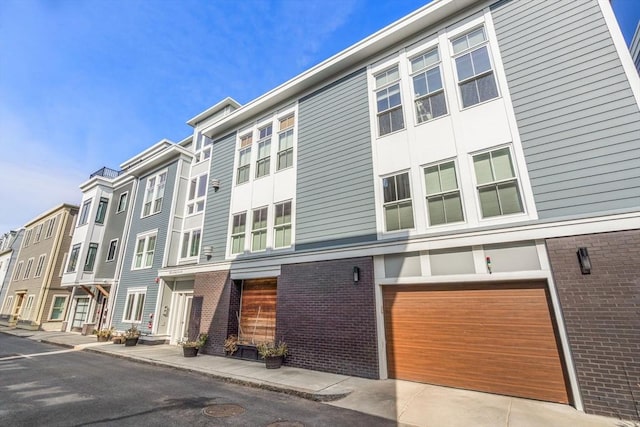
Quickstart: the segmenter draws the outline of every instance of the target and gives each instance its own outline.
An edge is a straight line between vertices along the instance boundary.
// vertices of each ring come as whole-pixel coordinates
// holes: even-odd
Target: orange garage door
[[[569,402],[565,378],[547,297],[546,282],[525,283],[503,283],[435,286],[431,285],[400,285],[383,287],[385,323],[389,377],[501,394],[565,403]]]

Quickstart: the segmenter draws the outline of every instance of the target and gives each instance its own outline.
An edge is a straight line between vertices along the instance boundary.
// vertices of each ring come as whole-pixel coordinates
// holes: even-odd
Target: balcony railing
[[[90,175],[90,179],[96,176],[106,177],[105,178],[113,179],[119,176],[122,172],[123,171],[118,171],[110,168],[104,167]]]

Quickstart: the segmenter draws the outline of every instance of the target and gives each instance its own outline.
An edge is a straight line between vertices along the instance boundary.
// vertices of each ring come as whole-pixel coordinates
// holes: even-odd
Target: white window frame
[[[276,164],[276,172],[293,167],[294,163],[295,130],[297,121],[295,114],[290,114],[277,120],[279,128],[278,135],[278,148]],[[283,146],[282,144],[284,140],[286,142],[290,140],[290,146]],[[281,159],[287,159],[286,163],[282,165]],[[288,122],[292,119],[292,123]]]
[[[23,244],[22,247],[27,247],[30,243],[30,241],[32,233],[32,229],[27,229],[25,233],[25,236],[23,240]]]
[[[126,211],[128,203],[128,197],[129,193],[130,192],[126,191],[122,193],[121,193],[119,197],[118,198],[118,204],[116,207],[116,214]]]
[[[98,206],[96,212],[95,219],[95,223],[103,225],[104,224],[106,220],[107,212],[109,201],[109,199],[105,197],[101,197],[98,202]]]
[[[273,134],[273,124],[270,123],[258,128],[258,136],[256,157],[255,174],[256,179],[271,175],[270,174],[271,170],[271,145]]]
[[[247,228],[246,224],[247,218],[247,212],[246,211],[233,214],[231,219],[230,248],[230,254],[235,255],[244,253],[246,249],[246,236]],[[240,232],[234,233],[236,219],[241,217],[245,218],[244,219],[243,230]],[[235,241],[242,242],[242,246],[239,246],[240,251],[234,252],[234,246]]]
[[[50,219],[47,224],[47,227],[44,238],[47,239],[52,237],[56,222],[57,222],[57,216]]]
[[[448,159],[425,165],[421,168],[424,187],[425,212],[427,216],[428,226],[431,227],[439,227],[454,224],[464,223],[466,221],[465,206],[460,183],[460,178],[458,165],[455,159]],[[432,224],[432,220],[430,215],[429,202],[430,199],[444,198],[453,194],[457,194],[460,201],[462,216],[462,220],[456,221],[447,221],[437,224]],[[441,166],[446,165],[451,163],[453,164],[456,183],[456,188],[432,193],[428,192],[427,176],[426,175],[428,169],[436,167],[438,168],[439,180],[440,176]],[[447,214],[446,208],[444,208],[445,218]]]
[[[187,197],[188,198],[186,206],[186,215],[194,215],[201,212],[205,209],[207,191],[208,181],[208,173],[204,173],[191,178],[189,184],[189,191]],[[199,195],[200,191],[204,194]]]
[[[99,243],[91,242],[87,248],[87,253],[85,258],[85,262],[83,268],[83,273],[92,273],[94,270],[98,255]]]
[[[20,316],[22,320],[32,320],[30,319],[31,315],[31,312],[33,308],[33,304],[35,297],[35,295],[31,294],[32,295],[28,295],[24,305],[22,306]]]
[[[381,192],[382,210],[384,229],[386,233],[404,232],[408,230],[414,230],[416,226],[416,219],[413,200],[413,190],[411,182],[411,171],[405,170],[407,171],[401,171],[387,175],[381,177]],[[398,207],[401,205],[410,203],[412,218],[412,227],[399,228],[391,230],[388,229],[387,218],[386,212],[388,207],[396,206]],[[409,188],[409,197],[400,199],[399,198],[389,201],[385,201],[385,181],[394,178],[394,184],[396,188],[395,192],[397,197],[397,177],[402,175],[407,175],[407,180]]]
[[[159,232],[156,230],[137,235],[134,248],[131,270],[138,270],[152,268],[158,244],[157,233]],[[149,251],[149,243],[152,237],[154,242],[153,249]],[[140,266],[136,266],[137,262],[139,255],[140,257]],[[144,242],[140,252],[140,242]],[[150,258],[150,262],[146,262],[149,260]]]
[[[410,78],[413,96],[413,107],[415,118],[415,124],[419,125],[449,114],[444,78],[442,71],[442,58],[440,54],[440,50],[438,45],[434,45],[424,50],[420,53],[412,56],[408,59],[409,64]],[[425,65],[413,71],[414,62],[419,59],[435,51],[437,57],[437,61]],[[437,116],[433,116],[433,110],[431,100],[441,94],[444,101],[444,112]],[[440,89],[430,90],[427,74],[437,69],[441,84]],[[427,93],[421,95],[416,92],[415,83],[416,78],[422,75],[424,76]],[[418,103],[423,103],[429,101],[429,112],[420,113]],[[421,118],[427,116],[423,119]]]
[[[51,321],[64,321],[65,319],[65,314],[67,306],[69,296],[67,295],[53,295],[52,297],[50,310],[49,311],[48,320]],[[52,317],[53,311],[55,307],[55,301],[59,298],[65,299],[63,305],[62,303],[61,318],[59,319],[53,319]]]
[[[92,201],[91,199],[84,201],[78,219],[78,227],[85,225],[89,222],[88,221]]]
[[[28,259],[27,262],[24,272],[23,279],[24,280],[28,279],[31,272],[31,269],[33,265],[34,259],[33,257],[32,257]]]
[[[201,228],[194,228],[196,229],[187,230],[183,231],[180,246],[180,260],[186,260],[196,259],[199,257],[201,244],[202,244],[202,232]],[[194,241],[195,239],[197,234],[197,245],[194,249]],[[188,251],[185,255],[185,248]],[[186,248],[185,245],[185,237],[186,239]],[[195,253],[193,252],[195,248]]]
[[[109,243],[108,249],[107,250],[107,254],[105,262],[111,262],[115,260],[117,254],[118,248],[119,239],[117,237],[116,239],[112,239]],[[112,245],[114,247],[113,251],[113,255],[111,252]]]
[[[165,169],[155,174],[148,176],[145,182],[144,195],[141,214],[141,219],[161,212],[167,180],[168,180],[168,169]]]
[[[34,273],[34,278],[36,278],[41,277],[44,265],[44,262],[46,258],[46,254],[41,254],[38,259]]]
[[[24,264],[24,263],[21,259],[16,266],[14,273],[13,279],[14,281],[19,280],[20,275]]]
[[[243,134],[239,136],[239,148],[237,151],[238,155],[238,159],[235,180],[235,185],[241,185],[250,181],[251,175],[250,171],[251,167],[251,154],[253,142],[253,131]]]
[[[204,135],[200,135],[196,140],[194,152],[194,164],[206,161],[211,157],[213,141]]]
[[[43,223],[41,223],[36,226],[34,230],[34,240],[33,242],[34,244],[40,242],[42,235]]]
[[[251,211],[252,214],[251,219],[251,252],[263,252],[267,249],[268,243],[269,217],[269,210],[267,205],[262,207],[256,208]],[[260,217],[262,217],[262,212],[266,212],[264,214],[265,218],[259,222],[264,222],[264,226],[259,228],[255,228],[255,217],[257,213],[260,213]],[[259,235],[261,240],[264,235],[264,248],[255,249],[254,245],[255,237]]]
[[[133,288],[127,289],[123,310],[122,318],[123,323],[141,323],[144,318],[144,309],[146,302],[147,287],[140,287],[138,288]],[[141,304],[140,299],[141,295],[143,299]],[[131,304],[128,303],[131,299]],[[131,309],[129,311],[129,305]]]
[[[383,137],[406,129],[406,121],[404,116],[404,112],[402,96],[402,77],[400,68],[398,62],[383,70],[373,73],[374,88],[374,102],[376,114],[376,126],[378,137]],[[400,99],[400,103],[381,110],[378,107],[378,94],[386,91],[386,99],[388,102],[391,97],[389,90],[397,85],[397,93]],[[397,75],[396,79],[386,81],[378,86],[378,78],[383,75],[387,75],[395,69]],[[393,119],[392,121],[393,113],[399,110],[402,121],[401,126],[397,128],[392,127]],[[381,118],[388,115],[390,116],[389,123],[389,131],[383,133],[381,126]]]
[[[76,244],[71,247],[71,251],[69,255],[68,261],[68,265],[66,269],[66,273],[70,273],[78,271],[77,270],[77,266],[79,258],[80,258],[81,244]]]
[[[292,234],[293,228],[292,229],[293,219],[293,205],[292,200],[289,200],[280,202],[274,204],[274,212],[273,241],[274,241],[273,246],[274,248],[278,249],[291,247],[293,238]],[[283,222],[278,225],[278,215],[279,207],[283,207],[289,204],[289,222]],[[278,244],[278,234],[281,230],[286,234],[287,229],[289,233],[289,238],[288,243],[281,245]]]

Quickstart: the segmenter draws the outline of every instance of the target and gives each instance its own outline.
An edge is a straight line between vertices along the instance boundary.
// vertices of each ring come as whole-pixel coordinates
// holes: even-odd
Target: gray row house
[[[188,121],[194,133],[177,144],[164,139],[121,165],[119,171],[103,168],[81,186],[83,197],[60,284],[70,294],[65,329],[78,331],[112,326],[121,331],[134,325],[143,332],[143,343],[175,343],[203,332],[209,335],[203,354],[224,355],[224,339],[237,335],[246,358],[257,343],[285,340],[290,347],[289,366],[377,379],[395,378],[568,404],[590,413],[637,418],[640,377],[640,263],[635,257],[640,255],[640,79],[607,0],[564,2],[505,0],[436,0],[243,106],[229,97]]]

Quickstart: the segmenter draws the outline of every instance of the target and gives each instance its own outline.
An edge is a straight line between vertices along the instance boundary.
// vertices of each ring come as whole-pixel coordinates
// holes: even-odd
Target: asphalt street
[[[0,425],[15,426],[208,426],[368,426],[396,426],[393,421],[284,394],[232,384],[193,373],[138,363],[98,354],[62,348],[0,333]]]

